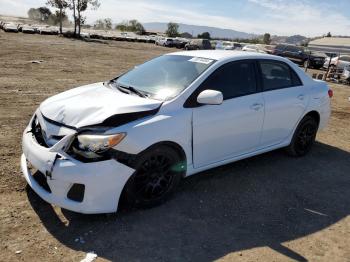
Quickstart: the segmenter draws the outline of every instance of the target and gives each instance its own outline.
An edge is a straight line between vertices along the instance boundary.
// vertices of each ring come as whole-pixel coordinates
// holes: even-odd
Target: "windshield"
[[[215,60],[190,56],[170,55],[165,55],[149,61],[133,69],[120,77],[113,82],[113,85],[125,87],[131,87],[140,92],[144,93],[149,97],[160,100],[168,100],[176,96],[187,87],[215,62]]]

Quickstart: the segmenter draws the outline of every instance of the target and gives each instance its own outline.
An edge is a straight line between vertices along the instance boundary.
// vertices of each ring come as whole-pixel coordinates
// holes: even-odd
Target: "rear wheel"
[[[315,141],[316,136],[318,128],[318,124],[316,120],[312,117],[310,116],[306,116],[300,123],[297,128],[293,136],[292,142],[291,143],[287,148],[287,152],[289,155],[298,157],[306,155],[311,149]]]
[[[137,161],[136,166],[136,171],[126,184],[124,191],[124,196],[128,205],[130,205],[143,208],[152,207],[160,204],[169,198],[169,196],[173,193],[180,181],[185,168],[185,164],[178,153],[170,147],[166,146],[159,146],[149,150],[142,154]]]

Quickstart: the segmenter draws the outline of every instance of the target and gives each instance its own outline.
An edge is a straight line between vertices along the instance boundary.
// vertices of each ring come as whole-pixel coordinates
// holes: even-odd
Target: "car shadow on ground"
[[[350,197],[350,178],[347,173],[350,168],[350,153],[322,143],[317,143],[311,153],[303,158],[290,158],[279,150],[210,170],[183,180],[179,190],[170,201],[156,208],[145,210],[122,211],[114,215],[83,215],[64,210],[61,211],[69,223],[63,223],[52,207],[43,201],[29,189],[27,191],[30,203],[48,231],[63,244],[73,249],[87,252],[93,250],[101,257],[112,260],[125,261],[211,261],[222,257],[232,252],[243,251],[250,248],[267,246],[288,257],[300,261],[308,261],[305,257],[286,247],[284,242],[303,237],[326,228],[349,215]],[[76,241],[80,236],[84,241]]]

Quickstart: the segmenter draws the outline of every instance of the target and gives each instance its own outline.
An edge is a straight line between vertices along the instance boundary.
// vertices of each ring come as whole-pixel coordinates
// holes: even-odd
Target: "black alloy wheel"
[[[160,146],[147,151],[138,159],[136,166],[136,171],[127,183],[124,190],[124,193],[127,203],[137,207],[153,207],[165,201],[173,192],[182,178],[185,168],[185,164],[184,162],[176,151],[170,147],[166,146]]]
[[[291,143],[287,149],[287,151],[290,155],[295,156],[303,156],[307,154],[311,149],[315,141],[318,128],[318,124],[316,120],[312,117],[310,116],[306,116],[300,123],[295,132]]]

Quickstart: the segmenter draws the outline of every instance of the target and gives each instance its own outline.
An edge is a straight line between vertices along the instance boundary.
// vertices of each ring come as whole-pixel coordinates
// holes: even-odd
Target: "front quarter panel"
[[[191,144],[192,138],[192,110],[188,109],[180,108],[176,110],[165,110],[163,108],[154,116],[131,123],[109,131],[110,133],[126,132],[127,136],[122,141],[122,142],[115,147],[116,150],[131,154],[138,154],[153,145],[162,142],[172,142],[178,144],[184,151],[186,155],[187,164],[192,165],[192,148]]]

